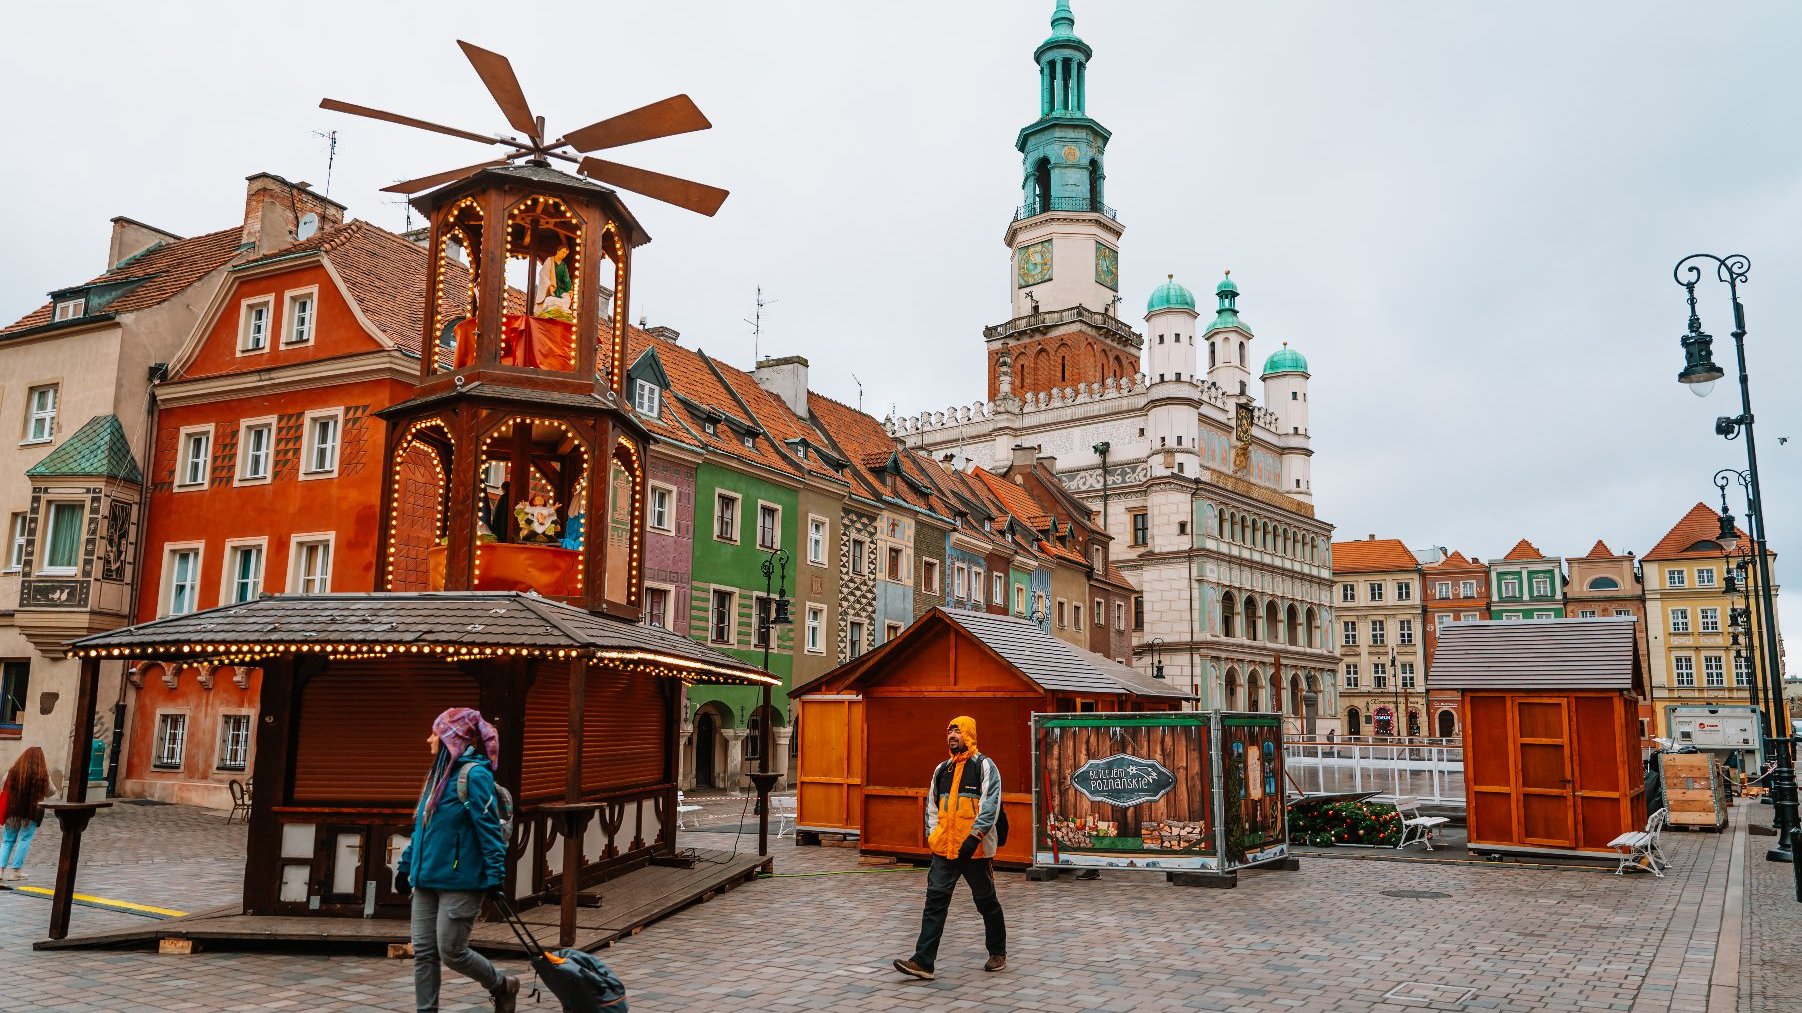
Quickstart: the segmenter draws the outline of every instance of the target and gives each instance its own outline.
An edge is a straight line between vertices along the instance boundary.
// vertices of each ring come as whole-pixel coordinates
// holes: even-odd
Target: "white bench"
[[[679,829],[698,829],[698,821],[692,815],[701,811],[703,807],[686,802],[685,793],[678,791],[677,824]]]
[[[778,821],[777,838],[790,836],[795,832],[797,816],[797,800],[795,796],[779,795],[772,795],[770,799],[772,806],[771,813]]]
[[[1395,810],[1402,818],[1402,832],[1396,847],[1397,851],[1413,843],[1422,843],[1428,851],[1434,850],[1430,841],[1434,828],[1451,822],[1447,817],[1422,815],[1418,796],[1398,796],[1394,801]]]
[[[1608,845],[1621,852],[1616,871],[1617,876],[1630,869],[1644,868],[1650,871],[1658,878],[1662,878],[1668,863],[1661,851],[1660,843],[1661,835],[1668,818],[1668,810],[1661,808],[1650,816],[1644,830],[1624,833],[1613,839]]]

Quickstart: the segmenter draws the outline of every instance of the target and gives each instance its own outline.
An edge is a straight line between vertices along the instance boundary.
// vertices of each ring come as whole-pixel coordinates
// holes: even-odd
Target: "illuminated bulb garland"
[[[384,588],[389,591],[394,591],[395,556],[398,539],[398,524],[402,511],[402,491],[401,472],[406,455],[418,444],[414,437],[423,429],[437,427],[455,452],[455,441],[441,417],[433,416],[414,421],[403,434],[394,458],[392,487],[390,491],[391,503]],[[434,517],[432,527],[434,544],[445,535],[444,503],[446,488],[446,478],[439,455],[428,447],[439,486],[438,493],[433,500]]]

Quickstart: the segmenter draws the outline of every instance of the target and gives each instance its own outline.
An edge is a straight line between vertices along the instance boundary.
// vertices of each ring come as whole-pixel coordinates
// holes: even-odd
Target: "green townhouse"
[[[1524,537],[1501,560],[1492,560],[1489,566],[1491,619],[1510,620],[1565,617],[1563,558],[1546,556]]]

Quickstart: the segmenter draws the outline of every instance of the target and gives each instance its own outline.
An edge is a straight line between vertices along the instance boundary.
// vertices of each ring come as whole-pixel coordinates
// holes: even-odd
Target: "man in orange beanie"
[[[933,853],[920,935],[913,958],[893,962],[898,972],[931,981],[953,889],[960,877],[969,884],[976,908],[983,918],[988,959],[983,968],[994,973],[1006,967],[1006,929],[993,878],[992,861],[1006,828],[1001,802],[1002,786],[997,764],[976,750],[976,725],[973,717],[954,717],[947,730],[947,745],[952,756],[937,767],[929,784],[925,821],[928,846]]]

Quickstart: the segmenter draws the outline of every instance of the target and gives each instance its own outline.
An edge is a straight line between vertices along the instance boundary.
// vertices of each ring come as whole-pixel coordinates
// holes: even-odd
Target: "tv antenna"
[[[859,378],[855,374],[851,374],[852,379],[857,386],[858,392],[858,402],[857,406],[860,413],[863,411],[864,391],[864,386]]]
[[[774,304],[780,300],[764,300],[760,284],[756,290],[754,318],[747,318],[743,321],[751,326],[753,337],[753,367],[755,368],[760,358],[761,318],[764,307]]]
[[[413,231],[411,216],[412,206],[410,200],[403,196],[399,199],[384,201],[386,204],[403,206],[404,215],[404,223],[402,234],[404,235]]]
[[[324,195],[329,198],[333,168],[335,161],[335,152],[337,141],[337,130],[332,130],[328,132],[312,131],[313,134],[326,140],[328,149],[328,165]]]

